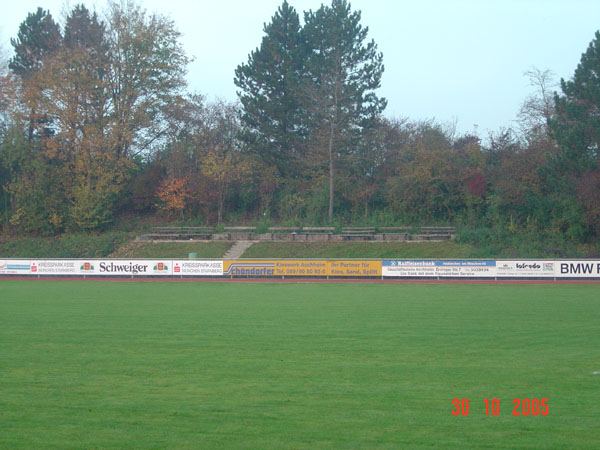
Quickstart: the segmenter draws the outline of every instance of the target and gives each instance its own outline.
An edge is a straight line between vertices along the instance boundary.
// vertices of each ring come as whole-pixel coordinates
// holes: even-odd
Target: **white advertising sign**
[[[385,277],[437,277],[436,272],[435,261],[429,260],[382,260],[382,275]]]
[[[79,275],[79,261],[75,260],[39,260],[34,262],[37,267],[37,274],[42,275]]]
[[[99,259],[77,260],[13,260],[0,260],[0,275],[41,275],[104,276],[223,276],[223,260],[119,260]]]
[[[555,277],[574,278],[600,278],[600,260],[564,260],[555,262]]]
[[[387,277],[485,277],[488,278],[496,276],[496,261],[492,260],[382,260],[382,276]]]
[[[509,260],[505,261],[497,261],[497,277],[509,277],[513,278],[517,277],[554,277],[556,264],[554,261],[542,260]]]
[[[209,260],[180,260],[178,261],[173,261],[173,275],[188,276],[223,276],[223,261]]]
[[[79,269],[78,273],[82,275],[107,276],[170,276],[173,274],[172,269],[172,260],[82,260],[78,261]]]
[[[443,260],[441,261],[436,261],[437,276],[444,277],[484,277],[488,278],[496,276],[496,260]]]
[[[37,267],[34,261],[28,260],[0,260],[0,274],[13,275],[29,275],[37,273]]]

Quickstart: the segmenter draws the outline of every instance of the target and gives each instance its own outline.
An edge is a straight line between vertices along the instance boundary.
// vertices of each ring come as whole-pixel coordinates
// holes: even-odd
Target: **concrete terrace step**
[[[274,227],[258,232],[256,227],[241,227],[225,227],[220,233],[210,227],[155,227],[152,233],[141,235],[137,239],[141,241],[186,241],[190,240],[215,241],[227,240],[232,241],[336,241],[390,241],[449,240],[454,238],[456,231],[454,227],[344,227],[336,233],[336,227]]]
[[[237,259],[241,257],[243,253],[257,241],[245,240],[237,240],[234,244],[225,254],[223,257],[225,259]]]

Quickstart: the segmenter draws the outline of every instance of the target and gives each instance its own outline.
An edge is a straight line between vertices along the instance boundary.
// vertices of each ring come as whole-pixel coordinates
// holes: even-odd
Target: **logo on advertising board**
[[[173,271],[174,274],[185,276],[223,276],[223,260],[179,260],[177,261],[172,261]]]
[[[541,268],[541,267],[538,263],[534,262],[528,263],[530,262],[520,262],[522,263],[517,262],[516,264],[516,268],[518,269],[529,270],[537,270]]]
[[[66,260],[40,260],[33,262],[38,265],[35,271],[32,266],[32,272],[36,271],[40,274],[57,275],[68,275],[80,273],[82,271],[81,267],[82,261]]]
[[[383,260],[382,263],[383,266],[392,267],[431,267],[435,266],[435,261],[431,260]]]
[[[114,274],[117,275],[123,274],[128,275],[132,275],[143,274],[147,273],[149,265],[143,261],[130,262],[118,261],[101,261],[99,264],[99,269],[100,273]]]
[[[560,269],[559,276],[576,277],[598,277],[600,274],[600,261],[582,260],[574,260],[570,261],[558,261],[556,266]]]
[[[167,264],[163,262],[158,262],[157,264],[153,266],[153,271],[156,272],[167,272],[169,269]]]
[[[31,261],[21,260],[11,260],[9,261],[3,261],[0,265],[0,272],[7,274],[13,274],[24,275],[32,273],[32,266]],[[34,269],[37,270],[37,267]]]
[[[94,271],[94,266],[89,262],[85,262],[80,266],[80,270],[84,272],[89,272]]]
[[[232,262],[226,261],[223,273],[226,275],[243,276],[273,276],[274,274],[275,262]]]
[[[553,261],[533,260],[514,260],[512,261],[498,261],[498,276],[503,277],[503,276],[510,277],[550,277],[554,276],[555,265]]]
[[[37,270],[38,268],[35,262],[33,262],[31,266],[31,269],[30,269],[32,273],[37,273]]]

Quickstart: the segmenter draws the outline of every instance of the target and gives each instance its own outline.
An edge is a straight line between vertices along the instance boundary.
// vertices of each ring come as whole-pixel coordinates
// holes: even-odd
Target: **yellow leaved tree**
[[[237,183],[241,181],[250,174],[251,168],[248,162],[239,152],[232,150],[226,151],[222,148],[217,146],[205,154],[201,161],[201,175],[206,178],[208,195],[217,205],[217,223],[222,223],[223,216],[227,195],[230,189]]]

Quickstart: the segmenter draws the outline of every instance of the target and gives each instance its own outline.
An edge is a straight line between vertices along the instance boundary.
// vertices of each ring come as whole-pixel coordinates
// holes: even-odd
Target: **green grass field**
[[[173,283],[150,282],[0,281],[0,448],[309,448],[600,448],[600,388],[600,362],[600,287],[596,285],[433,285]],[[549,397],[551,410],[547,417],[512,417],[512,399],[518,397]],[[472,408],[468,417],[455,417],[450,414],[452,397],[469,397]],[[485,417],[483,397],[502,399],[500,417]]]

